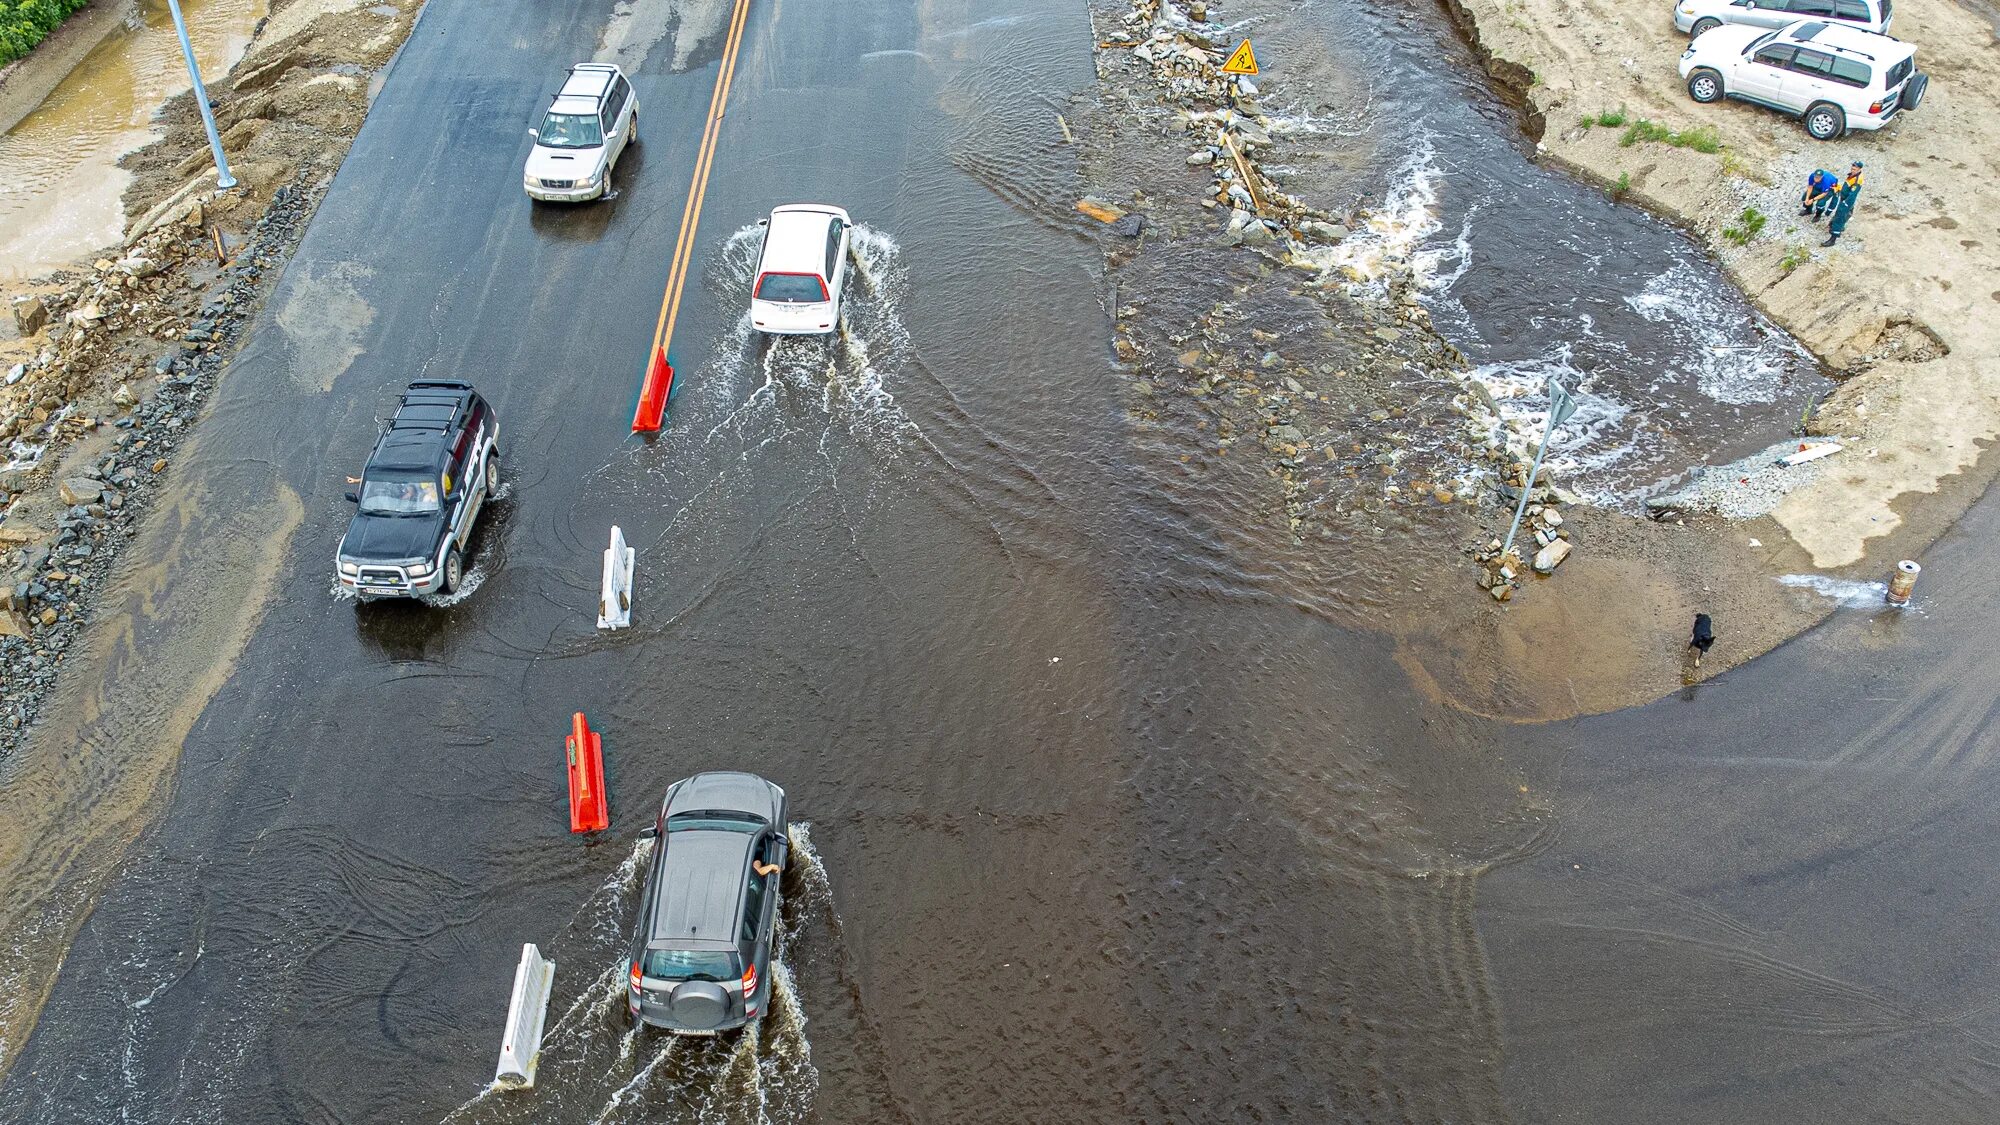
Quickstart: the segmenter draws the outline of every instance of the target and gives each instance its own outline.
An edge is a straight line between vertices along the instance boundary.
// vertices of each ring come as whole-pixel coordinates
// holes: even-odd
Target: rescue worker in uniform
[[[1833,173],[1825,169],[1815,169],[1810,175],[1807,186],[1801,197],[1800,216],[1816,221],[1831,213],[1836,203],[1836,189],[1840,181]]]
[[[1836,191],[1836,200],[1828,237],[1823,246],[1832,248],[1844,232],[1850,220],[1863,184],[1863,165],[1861,161],[1854,161]]]

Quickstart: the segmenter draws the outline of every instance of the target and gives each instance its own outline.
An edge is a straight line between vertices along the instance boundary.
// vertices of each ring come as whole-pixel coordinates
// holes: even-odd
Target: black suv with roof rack
[[[466,381],[421,380],[411,383],[371,453],[356,490],[346,495],[359,508],[337,550],[336,571],[339,584],[364,598],[401,597],[453,592],[461,585],[464,573],[463,553],[478,515],[499,487],[498,423],[489,404]]]

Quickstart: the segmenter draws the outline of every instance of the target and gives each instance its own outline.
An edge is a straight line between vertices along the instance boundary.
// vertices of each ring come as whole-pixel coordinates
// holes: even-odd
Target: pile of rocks
[[[0,757],[10,751],[32,721],[120,543],[131,534],[177,443],[191,427],[250,312],[263,297],[263,277],[296,243],[318,194],[292,184],[278,190],[227,267],[218,266],[198,212],[144,235],[120,257],[63,280],[61,290],[15,306],[20,328],[48,337],[30,361],[10,369],[0,390],[0,427],[16,457],[0,474],[0,713]],[[300,176],[323,185],[324,170],[315,166]]]
[[[1479,567],[1478,585],[1498,601],[1509,601],[1529,568],[1540,575],[1551,575],[1573,551],[1571,532],[1560,510],[1560,501],[1575,498],[1553,485],[1538,483],[1530,492],[1523,521],[1514,545],[1503,552],[1503,541],[1497,537],[1487,541],[1483,548],[1467,548]],[[1527,465],[1521,465],[1513,482],[1501,488],[1499,497],[1507,502],[1510,513],[1520,500],[1519,483],[1525,479]],[[1522,553],[1526,548],[1534,551],[1527,565],[1523,566]]]
[[[1257,154],[1274,146],[1271,123],[1258,107],[1259,88],[1250,78],[1221,73],[1229,48],[1211,37],[1211,9],[1198,0],[1180,6],[1169,0],[1135,0],[1121,21],[1137,38],[1099,42],[1100,49],[1127,49],[1149,66],[1165,97],[1178,107],[1177,126],[1199,142],[1186,159],[1189,166],[1212,169],[1212,189],[1201,205],[1227,212],[1226,239],[1233,245],[1273,245],[1283,240],[1294,254],[1311,245],[1338,243],[1350,229],[1335,217],[1313,209],[1282,190],[1258,168]]]

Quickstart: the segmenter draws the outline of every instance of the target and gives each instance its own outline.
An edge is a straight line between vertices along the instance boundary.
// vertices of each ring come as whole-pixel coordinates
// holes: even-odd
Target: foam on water
[[[1806,590],[1833,601],[1838,608],[1849,609],[1872,608],[1895,608],[1886,603],[1887,587],[1885,582],[1842,579],[1812,574],[1789,574],[1776,577],[1779,583],[1787,587]]]
[[[1681,262],[1649,280],[1641,291],[1626,298],[1627,305],[1649,321],[1663,326],[1670,337],[1690,342],[1681,352],[1681,368],[1664,373],[1663,378],[1684,382],[1691,376],[1700,393],[1717,402],[1732,404],[1773,402],[1797,349],[1761,332],[1746,340],[1722,295],[1689,263]]]
[[[1333,246],[1305,250],[1294,257],[1319,269],[1323,275],[1337,275],[1346,279],[1350,291],[1357,293],[1381,293],[1390,275],[1414,266],[1413,257],[1418,248],[1443,226],[1438,214],[1439,189],[1444,175],[1429,136],[1419,134],[1410,153],[1394,175],[1384,204],[1368,213],[1361,227]],[[1469,259],[1469,244],[1464,256]]]

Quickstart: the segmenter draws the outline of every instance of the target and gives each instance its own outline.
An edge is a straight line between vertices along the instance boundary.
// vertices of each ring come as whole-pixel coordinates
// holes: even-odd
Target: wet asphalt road
[[[666,435],[645,443],[625,433],[727,17],[720,4],[562,6],[432,3],[177,476],[171,530],[138,545],[126,581],[160,593],[80,738],[98,748],[175,719],[170,691],[119,692],[156,655],[195,656],[264,570],[274,596],[187,736],[172,791],[76,940],[39,1027],[0,1090],[5,1121],[1245,1120],[1836,1120],[1843,1078],[1871,1086],[1870,1119],[1973,1120],[1990,1085],[1979,840],[1992,836],[1977,767],[1991,680],[1980,675],[1973,553],[1993,536],[1991,502],[1930,562],[1923,616],[1872,625],[1851,615],[1686,700],[1545,731],[1488,726],[1417,700],[1382,640],[1341,630],[1235,573],[1204,582],[1179,545],[1217,540],[1241,512],[1160,499],[1110,373],[1100,251],[1067,208],[1081,188],[1053,117],[1091,78],[1077,5],[753,4],[674,353],[684,382]],[[796,1018],[735,1054],[629,1041],[588,1002],[628,922],[631,840],[669,781],[718,766],[757,769],[787,786],[825,871],[791,874]],[[478,589],[449,607],[355,606],[328,593],[346,486],[395,390],[416,374],[470,376],[499,408],[510,493],[477,546]],[[840,201],[867,230],[851,345],[757,345],[740,327],[751,224],[774,203]],[[530,117],[566,62],[591,56],[611,25],[641,98],[644,143],[620,169],[617,200],[572,210],[531,208],[517,185]],[[558,959],[551,1068],[535,1093],[463,1106],[489,1078],[513,963],[524,940]],[[576,708],[605,732],[615,821],[604,845],[585,848],[565,832],[560,741]],[[634,630],[593,630],[597,552],[616,521],[640,551]]]
[[[1547,734],[1560,761],[1559,826],[1532,857],[1481,882],[1481,928],[1507,1016],[1509,1101],[1544,1120],[1572,1122],[1809,1121],[1975,1123],[2000,1114],[2000,977],[1992,953],[2000,939],[1993,854],[2000,837],[2000,730],[1994,726],[2000,686],[1990,654],[1991,624],[2000,608],[1984,572],[2000,527],[2000,496],[1988,494],[1929,552],[1911,611],[1882,607],[1879,591],[1859,595],[1826,624],[1751,664],[1647,707],[1578,722]]]

